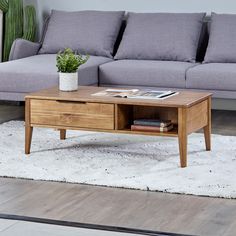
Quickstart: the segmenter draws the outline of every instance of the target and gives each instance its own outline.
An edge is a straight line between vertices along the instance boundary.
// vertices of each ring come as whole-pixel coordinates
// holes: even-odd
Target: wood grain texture
[[[187,133],[190,134],[204,127],[208,124],[208,99],[206,100],[193,106],[187,110],[187,115],[186,113],[187,118],[186,122],[188,123],[187,128]]]
[[[188,126],[187,122],[187,118],[188,110],[185,108],[179,108],[178,113],[178,136],[179,146],[180,158],[180,162],[181,168],[183,168],[187,166],[187,129]]]
[[[66,130],[64,129],[60,129],[60,138],[61,140],[65,140],[66,138]]]
[[[148,106],[136,106],[138,105],[134,106],[134,119],[139,119],[148,118],[166,120],[171,120],[173,124],[177,124],[178,122],[178,109],[176,108],[163,107],[153,106],[152,107]]]
[[[25,104],[25,154],[30,154],[30,152],[32,137],[33,127],[31,125],[31,119],[30,112],[31,114],[30,106],[31,108],[30,103],[30,99],[26,99]]]
[[[61,92],[54,88],[36,93],[30,95],[26,97],[27,110],[26,115],[27,126],[26,131],[26,153],[29,154],[32,134],[32,126],[51,128],[55,128],[60,130],[60,137],[62,140],[66,138],[66,129],[96,131],[117,133],[130,134],[136,134],[162,136],[178,137],[179,141],[180,163],[181,167],[187,167],[187,135],[204,127],[207,150],[209,148],[210,136],[209,127],[210,129],[209,106],[209,101],[211,98],[211,94],[205,93],[181,92],[177,95],[164,100],[126,99],[107,97],[96,97],[91,94],[102,90],[105,88],[97,87],[81,87],[77,92]],[[136,131],[130,130],[134,120],[141,118],[171,120],[174,125],[174,129],[170,131],[166,132]]]
[[[212,127],[211,122],[212,124],[211,119],[211,99],[208,99],[207,102],[208,102],[207,104],[208,112],[207,110],[208,114],[208,117],[207,124],[204,128],[205,144],[207,152],[208,151],[212,150],[211,149],[211,125]]]
[[[89,128],[114,129],[114,105],[112,104],[88,103],[72,102],[45,100],[30,99],[31,103],[31,124],[51,125],[62,126],[69,126],[74,127]]]
[[[166,132],[151,132],[135,131],[131,131],[130,127],[119,130],[115,130],[99,129],[87,128],[83,128],[67,126],[60,126],[50,125],[46,125],[34,124],[34,127],[47,128],[59,129],[74,130],[89,131],[109,133],[124,134],[141,135],[154,136],[173,137],[178,137],[178,130],[177,126],[174,126],[174,129],[170,131]]]
[[[129,126],[132,124],[134,118],[133,117],[133,106],[129,105],[117,105],[116,103],[116,115],[115,113],[116,120],[115,129],[118,130],[123,130],[130,127]]]
[[[185,91],[181,91],[179,94],[163,100],[139,99],[116,98],[112,97],[106,97],[92,96],[92,94],[102,91],[107,89],[107,87],[80,86],[78,91],[70,92],[65,92],[59,91],[57,87],[41,91],[27,95],[26,98],[42,99],[62,101],[73,101],[101,103],[121,104],[132,105],[156,106],[161,107],[190,107],[197,103],[205,100],[213,94],[209,93],[197,92]]]

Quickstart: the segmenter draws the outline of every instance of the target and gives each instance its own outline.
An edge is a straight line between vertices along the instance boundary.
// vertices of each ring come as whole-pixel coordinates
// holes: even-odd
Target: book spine
[[[172,128],[173,130],[173,125],[171,125],[167,127],[163,127],[149,126],[135,125],[131,125],[131,131],[139,131],[154,132],[167,132],[171,130]]]
[[[150,126],[160,127],[164,127],[163,128],[168,126],[172,123],[160,122],[144,121],[135,120],[134,123],[134,125]]]

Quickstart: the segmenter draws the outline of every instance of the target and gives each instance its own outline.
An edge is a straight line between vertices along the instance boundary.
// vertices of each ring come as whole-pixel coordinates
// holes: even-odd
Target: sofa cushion
[[[8,62],[2,63],[0,65],[0,92],[21,92],[23,93],[36,91],[58,85],[58,75],[56,65],[56,54],[46,54],[44,55],[38,55],[26,58]],[[81,66],[78,71],[79,83],[81,85],[90,85],[98,83],[98,65],[112,60],[108,58],[102,57],[91,56],[88,61],[88,62]]]
[[[42,54],[51,53],[55,53],[66,48],[70,48],[75,51],[77,51],[82,54],[87,54],[101,56],[112,57],[113,50],[120,28],[123,18],[125,12],[119,11],[115,12],[95,11],[67,12],[53,10],[49,21],[46,33],[44,39],[42,47],[39,53]]]
[[[118,59],[136,59],[159,60],[181,61],[190,62],[195,62],[198,45],[205,13],[182,13],[184,14],[176,13],[129,13],[127,24],[121,43],[115,58]]]
[[[185,88],[185,74],[186,70],[194,65],[193,63],[182,62],[170,61],[157,61],[135,60],[120,60],[102,65],[99,68],[99,81],[101,85],[122,85],[143,86],[166,87],[181,88]]]
[[[189,88],[194,89],[219,90],[223,90],[236,91],[236,64],[230,63],[208,63],[210,64],[206,64],[198,65],[188,70],[186,76],[186,87]]]
[[[204,62],[220,62],[218,63],[224,62],[228,62],[235,63],[236,61],[236,13],[235,15],[231,14],[218,14],[212,13],[211,25],[210,30],[210,35],[209,42],[207,50],[205,57]]]

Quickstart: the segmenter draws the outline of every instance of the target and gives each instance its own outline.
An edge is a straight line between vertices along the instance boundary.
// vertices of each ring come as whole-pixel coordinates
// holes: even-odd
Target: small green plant
[[[65,73],[73,73],[77,72],[78,68],[85,63],[86,63],[89,58],[89,56],[88,55],[84,57],[82,55],[74,53],[69,47],[62,52],[58,52],[56,60],[57,60],[57,64],[56,65],[58,69],[58,72]]]

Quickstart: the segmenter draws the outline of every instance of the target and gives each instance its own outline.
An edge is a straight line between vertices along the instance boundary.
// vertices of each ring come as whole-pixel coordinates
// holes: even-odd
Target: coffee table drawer
[[[114,104],[93,103],[81,102],[61,101],[47,100],[43,100],[31,99],[30,107],[31,119],[31,123],[34,124],[57,126],[79,127],[80,128],[104,129],[113,130],[114,128]]]

